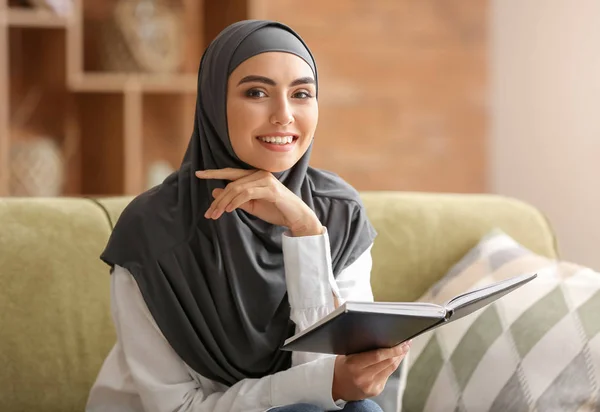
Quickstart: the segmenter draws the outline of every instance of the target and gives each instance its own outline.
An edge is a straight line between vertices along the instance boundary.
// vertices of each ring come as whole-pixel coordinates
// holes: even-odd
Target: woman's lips
[[[274,134],[275,135],[264,136],[260,136],[256,138],[262,146],[269,150],[276,152],[288,152],[294,149],[295,146],[298,139],[298,137],[294,135]]]

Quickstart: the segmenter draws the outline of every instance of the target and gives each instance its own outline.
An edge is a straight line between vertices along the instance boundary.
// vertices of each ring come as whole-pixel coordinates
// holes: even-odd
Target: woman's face
[[[313,139],[318,119],[318,109],[315,80],[310,66],[298,56],[283,52],[265,52],[247,59],[232,72],[228,80],[227,103],[227,113],[229,137],[234,151],[241,160],[255,168],[273,172],[280,172],[291,168],[305,153]]]

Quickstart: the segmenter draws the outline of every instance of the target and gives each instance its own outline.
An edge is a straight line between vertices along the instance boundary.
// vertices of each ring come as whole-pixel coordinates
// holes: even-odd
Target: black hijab
[[[268,21],[240,21],[224,29],[204,52],[200,65],[194,131],[180,168],[161,184],[138,196],[124,209],[100,258],[112,267],[119,265],[128,269],[135,279],[152,316],[169,343],[184,362],[204,377],[229,385],[246,378],[258,378],[290,368],[291,354],[278,348],[294,331],[286,289],[282,248],[282,236],[286,228],[269,224],[241,210],[226,213],[217,220],[205,219],[203,215],[213,200],[211,194],[214,188],[223,188],[230,182],[217,180],[200,180],[194,174],[196,170],[231,168],[252,169],[235,155],[228,137],[226,113],[227,80],[230,73],[243,61],[262,52],[277,51],[292,53],[304,59],[312,68],[316,81],[317,71],[312,54],[297,34],[284,24]],[[372,244],[375,234],[356,191],[335,174],[308,166],[310,150],[290,169],[275,176],[314,210],[320,221],[327,228],[331,247],[333,271],[335,276],[352,263]]]

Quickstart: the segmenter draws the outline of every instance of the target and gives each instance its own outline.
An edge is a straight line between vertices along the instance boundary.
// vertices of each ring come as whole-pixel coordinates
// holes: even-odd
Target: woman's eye
[[[312,97],[312,96],[309,92],[305,91],[299,91],[293,95],[293,97],[301,99],[307,99]]]
[[[266,92],[265,94],[263,91],[256,89],[251,89],[246,92],[246,94],[247,96],[253,98],[261,98],[266,96]]]

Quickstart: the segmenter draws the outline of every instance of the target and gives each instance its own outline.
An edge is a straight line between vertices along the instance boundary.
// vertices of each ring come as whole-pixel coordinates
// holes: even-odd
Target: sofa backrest
[[[361,195],[370,220],[378,233],[372,252],[373,258],[372,283],[375,299],[379,301],[413,301],[419,298],[430,286],[443,277],[453,264],[461,259],[485,234],[495,229],[503,230],[524,246],[541,255],[553,258],[558,256],[556,239],[549,222],[539,210],[524,202],[511,198],[486,194],[449,194],[363,191]],[[99,203],[104,207],[112,222],[116,222],[122,210],[132,198],[114,198],[98,199]]]
[[[106,266],[98,258],[111,230],[105,212],[90,199],[0,199],[0,410],[4,412],[28,411],[65,412],[83,411],[87,395],[104,358],[115,341],[109,303],[109,275]]]
[[[90,388],[115,339],[110,311],[108,267],[98,258],[119,215],[131,197],[97,199],[65,198],[43,199],[0,198],[0,388],[0,410],[7,412],[42,409],[46,412],[82,411]],[[382,301],[415,300],[490,229],[500,228],[537,253],[552,257],[556,256],[555,241],[550,227],[539,211],[519,201],[494,196],[474,195],[452,195],[376,192],[363,192],[362,196],[370,218],[379,234],[373,249],[372,283],[376,299]]]
[[[527,248],[544,256],[558,258],[558,247],[552,228],[543,214],[535,208],[521,201],[496,195],[408,193],[394,192],[362,192],[361,195],[371,222],[379,233],[372,250],[373,266],[371,282],[376,301],[413,301],[418,299],[476,244],[483,236],[496,228],[504,231]]]

